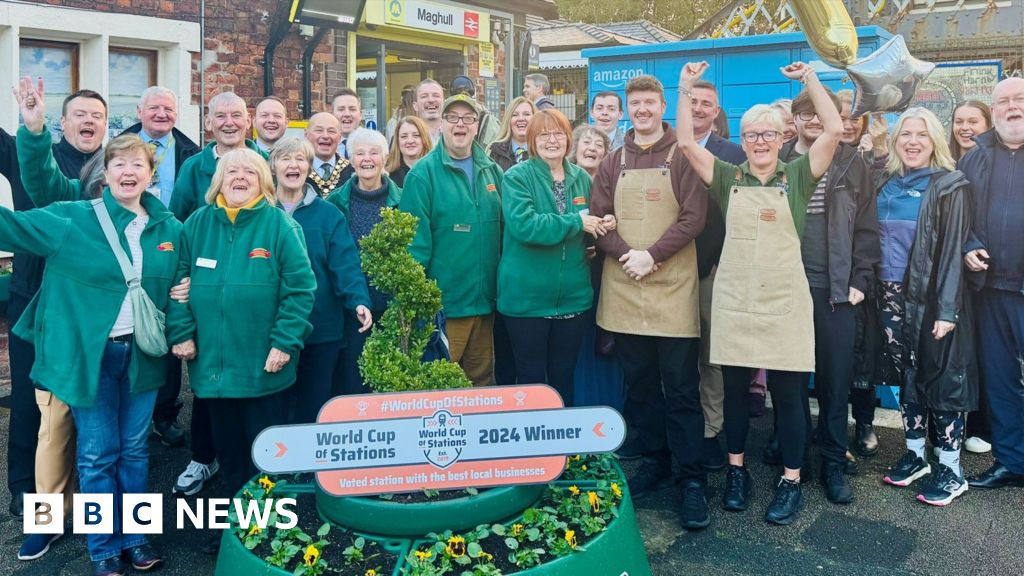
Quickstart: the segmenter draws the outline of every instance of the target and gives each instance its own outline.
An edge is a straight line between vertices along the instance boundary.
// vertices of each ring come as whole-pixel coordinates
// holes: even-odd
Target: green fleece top
[[[343,186],[333,191],[326,199],[326,201],[338,207],[342,212],[347,220],[350,218],[349,208],[352,188],[358,184],[358,177],[354,175],[345,182]],[[382,175],[382,181],[387,187],[388,191],[387,198],[385,203],[387,207],[398,207],[401,199],[402,189],[386,175]]]
[[[34,134],[22,126],[18,130],[16,141],[19,165],[23,187],[37,208],[45,207],[54,202],[65,201],[74,201],[88,199],[81,191],[81,182],[77,179],[69,179],[60,171],[52,152],[52,137],[48,128],[39,134]]]
[[[21,213],[0,208],[0,249],[28,253],[46,258],[46,267],[40,291],[33,298],[14,329],[16,336],[33,343],[36,355],[29,377],[72,407],[87,407],[95,404],[105,344],[126,296],[127,287],[119,265],[106,239],[89,200],[57,203]],[[142,285],[158,309],[166,310],[177,265],[176,247],[182,226],[156,196],[143,192],[142,205],[149,214],[149,220],[140,238],[143,255]],[[131,390],[135,393],[157,389],[164,383],[166,358],[147,356],[133,343],[129,371]],[[131,253],[123,231],[137,215],[118,204],[106,188],[102,197],[126,253]],[[65,190],[80,189],[76,179]]]
[[[475,142],[472,153],[476,185],[471,187],[465,173],[455,165],[447,152],[442,139],[432,151],[416,163],[406,176],[399,208],[419,218],[416,235],[410,247],[410,254],[425,267],[427,276],[436,280],[442,292],[442,301],[447,318],[459,318],[490,314],[495,310],[497,269],[500,249],[501,187],[502,171]]]
[[[514,166],[505,173],[502,188],[502,205],[504,218],[503,249],[498,272],[498,291],[497,308],[500,313],[514,317],[546,317],[585,312],[593,305],[593,293],[580,212],[588,212],[590,193],[590,177],[576,165],[564,161],[566,206],[564,215],[559,213],[556,204],[550,167],[541,159],[536,157]]]
[[[215,142],[211,142],[198,153],[185,160],[176,177],[173,191],[169,205],[171,210],[179,220],[183,222],[194,212],[206,204],[205,196],[210,186],[215,173],[218,159],[214,156]],[[264,159],[268,159],[269,155],[260,149],[256,143],[247,139],[244,144],[250,149],[260,154]]]
[[[285,213],[262,200],[252,208],[241,210],[232,225],[224,208],[211,205],[201,207],[185,222],[182,233],[177,278],[192,277],[188,304],[173,302],[168,312],[168,339],[171,346],[194,338],[198,354],[189,364],[190,384],[199,398],[247,398],[263,396],[285,389],[295,382],[299,351],[313,327],[308,318],[313,308],[316,283],[299,224]],[[264,371],[265,361],[272,347],[290,355],[291,359],[281,371],[272,374]]]

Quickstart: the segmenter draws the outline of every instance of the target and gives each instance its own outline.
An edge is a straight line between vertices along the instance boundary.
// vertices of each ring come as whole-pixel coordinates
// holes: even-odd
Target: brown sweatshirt
[[[656,262],[664,262],[696,238],[704,229],[708,198],[707,189],[677,146],[674,152],[670,169],[674,193],[680,208],[676,223],[665,231],[659,239],[647,249]],[[634,131],[630,130],[626,135],[624,145],[603,160],[594,179],[591,190],[590,213],[599,217],[614,213],[614,193],[620,174],[621,154],[627,153],[625,169],[642,169],[663,167],[669,150],[676,141],[675,130],[668,124],[663,122],[664,135],[659,141],[644,151],[634,141]],[[607,254],[617,259],[632,249],[615,230],[596,240],[599,248]]]

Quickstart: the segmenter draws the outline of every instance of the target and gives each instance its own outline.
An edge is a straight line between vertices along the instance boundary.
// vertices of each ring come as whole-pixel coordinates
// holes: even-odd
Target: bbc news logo
[[[294,509],[297,503],[294,498],[268,499],[264,501],[222,498],[198,499],[193,502],[175,498],[175,527],[180,530],[188,526],[198,529],[228,529],[235,525],[227,521],[230,513],[234,512],[239,528],[246,529],[254,525],[265,531],[273,518],[275,529],[290,529],[297,525],[298,519]],[[164,494],[144,494],[122,494],[120,510],[122,534],[163,534]],[[114,529],[115,507],[113,494],[73,494],[72,531],[76,534],[112,534]],[[64,532],[65,518],[63,494],[24,494],[23,534],[58,534]]]

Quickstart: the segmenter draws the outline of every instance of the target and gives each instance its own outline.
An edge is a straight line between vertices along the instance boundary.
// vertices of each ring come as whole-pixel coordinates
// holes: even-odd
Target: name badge
[[[211,259],[199,257],[196,261],[196,266],[199,267],[211,269],[215,269],[217,265],[217,261]]]
[[[467,233],[471,231],[471,225],[467,224],[455,224],[452,229],[456,232],[462,232]]]
[[[586,216],[589,216],[590,214],[590,213],[589,209],[584,209],[579,211],[579,214]]]

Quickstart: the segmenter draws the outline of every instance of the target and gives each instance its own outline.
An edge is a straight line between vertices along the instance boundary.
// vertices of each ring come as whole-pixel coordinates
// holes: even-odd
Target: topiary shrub
[[[369,234],[360,240],[362,252],[362,268],[374,288],[393,297],[390,304],[366,343],[358,362],[363,379],[375,392],[395,392],[470,387],[471,383],[458,365],[447,360],[422,361],[424,351],[435,328],[435,319],[441,308],[441,292],[436,282],[426,277],[424,269],[407,251],[415,235],[418,218],[396,209],[386,208],[381,211],[382,219]]]

